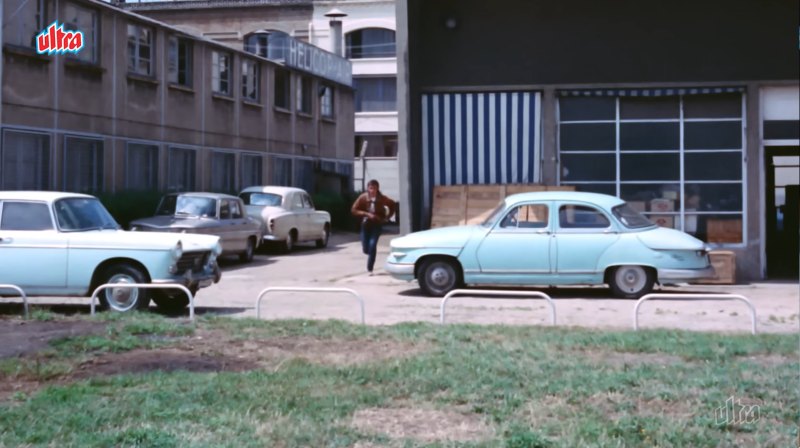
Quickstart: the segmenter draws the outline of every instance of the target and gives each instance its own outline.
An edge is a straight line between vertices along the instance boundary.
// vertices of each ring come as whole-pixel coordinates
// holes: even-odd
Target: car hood
[[[180,241],[184,251],[201,251],[213,249],[219,243],[219,237],[212,235],[184,233],[149,232],[141,232],[118,230],[96,230],[92,231],[70,233],[70,245],[94,246],[105,248],[140,250],[170,250]]]
[[[131,226],[139,226],[157,229],[184,228],[197,228],[210,227],[218,225],[218,221],[212,218],[173,216],[163,215],[135,220],[130,223]]]
[[[637,235],[638,239],[646,246],[651,249],[670,250],[702,250],[705,246],[704,242],[684,232],[668,228],[658,227],[658,228],[647,230],[642,232]]]
[[[415,232],[402,237],[396,238],[391,241],[391,246],[398,249],[407,248],[460,248],[464,246],[472,235],[482,227],[475,225],[470,226],[453,226]]]

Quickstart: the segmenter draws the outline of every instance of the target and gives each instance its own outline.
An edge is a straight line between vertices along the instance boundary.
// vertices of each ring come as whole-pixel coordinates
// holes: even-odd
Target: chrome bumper
[[[208,267],[199,273],[195,273],[188,271],[182,275],[167,279],[156,279],[152,280],[152,283],[157,284],[180,284],[191,290],[195,290],[209,286],[220,281],[221,277],[221,270],[215,262],[212,267]]]
[[[713,266],[709,266],[701,269],[658,269],[657,272],[659,281],[670,280],[692,280],[708,278],[713,278],[716,274]]]
[[[398,279],[410,281],[414,280],[414,264],[392,263],[387,261],[384,267],[385,271],[393,277]]]

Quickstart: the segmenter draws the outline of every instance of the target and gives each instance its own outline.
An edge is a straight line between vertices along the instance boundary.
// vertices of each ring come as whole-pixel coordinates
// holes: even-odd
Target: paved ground
[[[259,253],[253,263],[241,264],[234,260],[223,262],[223,281],[199,292],[197,298],[197,313],[213,312],[243,317],[254,317],[256,297],[264,288],[282,286],[305,287],[350,288],[358,292],[365,301],[366,324],[381,325],[412,321],[439,322],[441,300],[424,296],[416,284],[394,280],[378,267],[375,277],[366,274],[366,256],[361,253],[358,237],[354,232],[333,234],[329,248],[318,250],[311,245],[298,247],[292,254],[281,254],[274,249]],[[749,310],[745,304],[737,301],[699,300],[652,300],[641,305],[639,323],[641,328],[679,328],[702,331],[747,332],[751,327]],[[759,332],[797,332],[800,324],[800,288],[796,282],[760,282],[751,284],[718,286],[702,285],[662,288],[659,292],[709,292],[741,294],[752,300],[757,310]],[[558,325],[563,326],[627,329],[632,328],[632,312],[636,301],[612,299],[607,288],[596,287],[538,288],[552,296],[556,302]],[[261,305],[261,318],[295,318],[359,320],[359,310],[356,300],[349,295],[338,293],[309,293],[278,292],[267,294]],[[452,298],[447,308],[447,322],[456,322],[548,325],[549,311],[544,300],[482,299]],[[377,266],[382,266],[388,253],[388,243],[394,235],[388,234],[381,238]],[[88,303],[87,299],[60,299],[54,303]],[[53,302],[37,298],[33,302]]]
[[[411,321],[439,322],[441,300],[424,296],[417,284],[394,280],[380,268],[370,277],[366,272],[366,256],[361,253],[357,234],[341,233],[334,235],[328,248],[321,250],[308,246],[286,255],[271,250],[257,256],[255,264],[243,265],[232,261],[224,265],[223,281],[198,293],[198,306],[241,316],[255,316],[255,301],[261,289],[278,286],[351,288],[364,298],[366,323],[380,325]],[[746,305],[740,301],[698,300],[649,301],[640,306],[640,328],[662,327],[712,331],[750,331],[750,314]],[[750,299],[756,307],[759,332],[797,332],[800,324],[800,288],[796,282],[766,282],[732,286],[692,285],[663,288],[659,292],[711,292],[740,294]],[[632,313],[635,301],[612,299],[608,288],[593,287],[540,289],[555,298],[558,325],[626,329],[632,327]],[[548,325],[550,311],[543,300],[495,299],[475,299],[463,297],[451,299],[447,307],[447,322],[458,322]],[[347,294],[323,292],[311,293],[273,292],[262,299],[261,318],[305,318],[359,320],[357,301]],[[389,240],[396,235],[388,234],[381,238],[376,266],[382,266],[388,253]]]

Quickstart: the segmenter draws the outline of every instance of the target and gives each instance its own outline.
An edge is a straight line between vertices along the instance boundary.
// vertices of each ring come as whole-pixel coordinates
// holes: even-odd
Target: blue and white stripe
[[[438,185],[534,183],[539,181],[539,164],[540,94],[536,92],[492,92],[488,93],[447,93],[422,95],[422,140],[424,201],[425,209],[429,210],[433,187]]]

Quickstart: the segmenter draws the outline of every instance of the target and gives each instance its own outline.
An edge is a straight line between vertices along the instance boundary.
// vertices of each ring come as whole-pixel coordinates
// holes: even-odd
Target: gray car
[[[241,261],[248,262],[252,260],[255,251],[262,239],[261,224],[256,220],[247,216],[245,206],[240,198],[225,194],[198,192],[169,193],[162,198],[154,216],[133,221],[130,225],[130,231],[174,232],[207,234],[219,236],[223,251],[222,255],[238,255]]]

